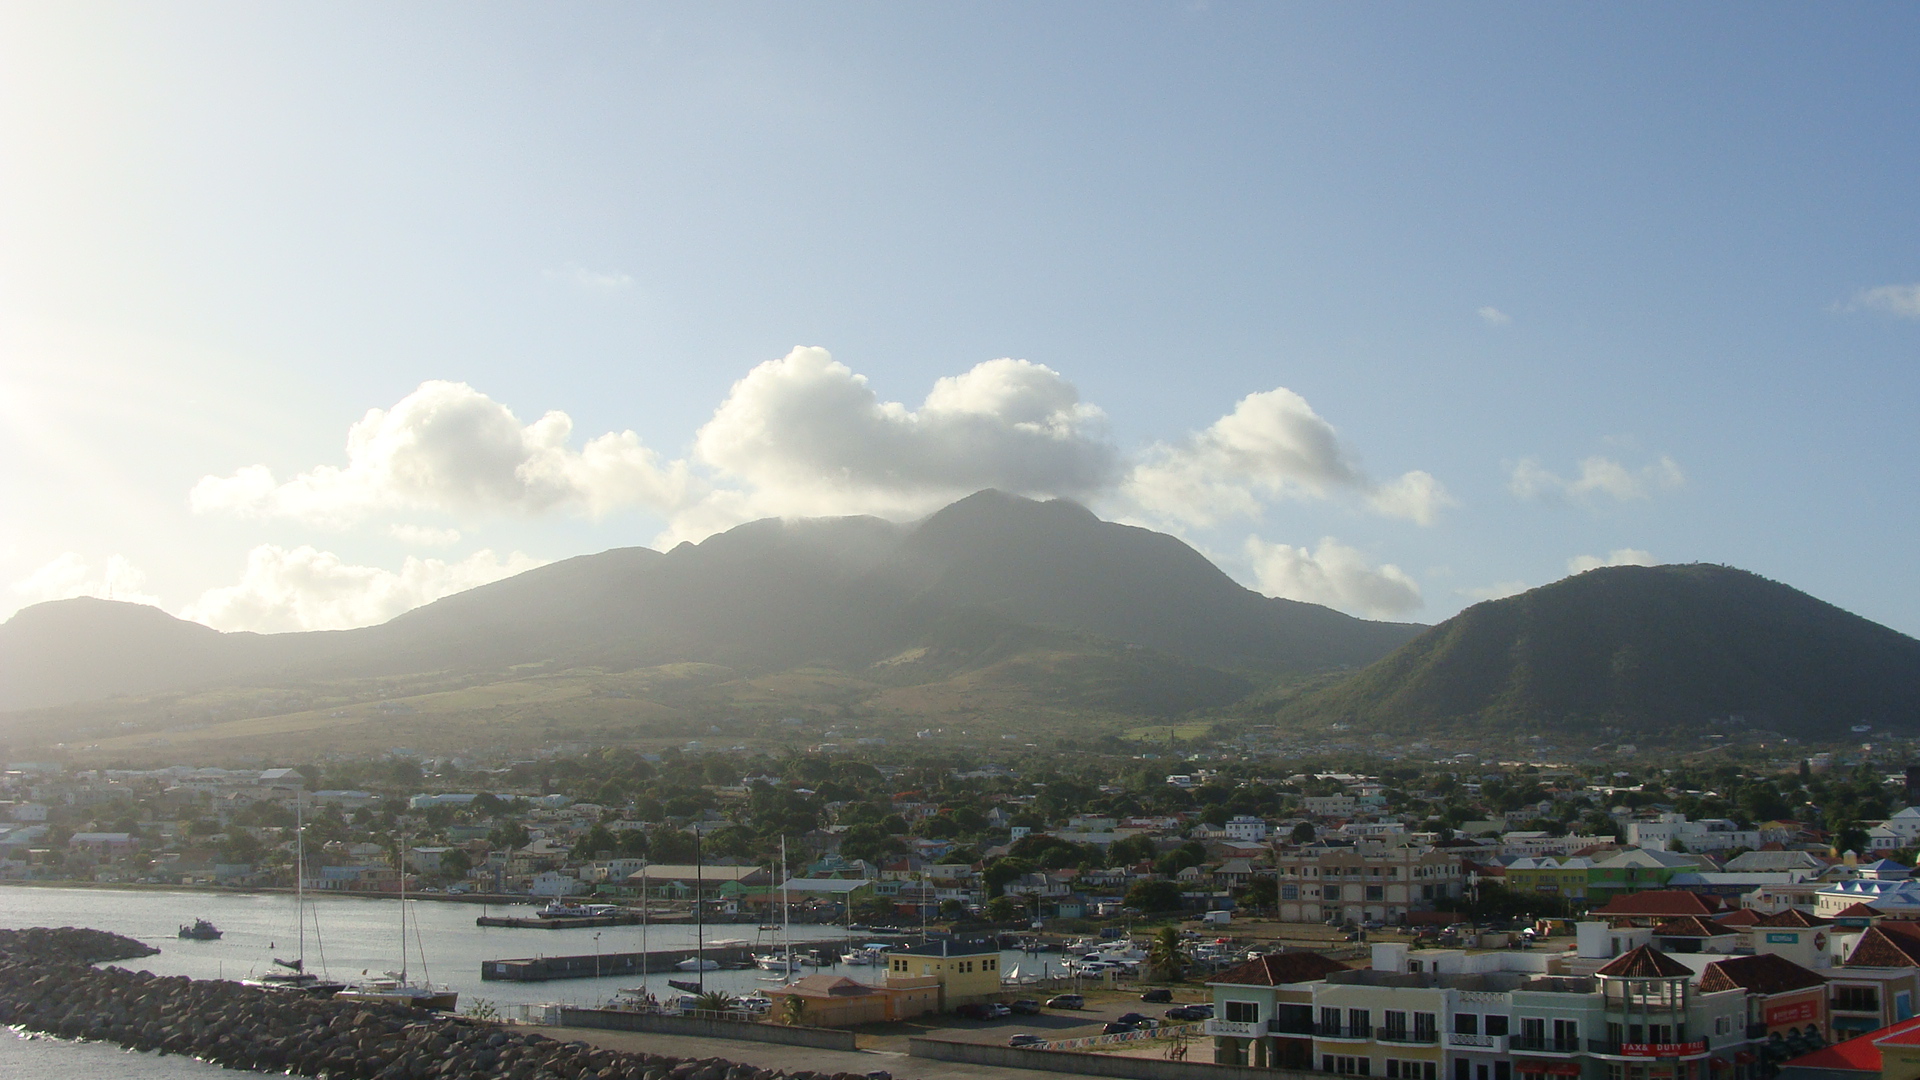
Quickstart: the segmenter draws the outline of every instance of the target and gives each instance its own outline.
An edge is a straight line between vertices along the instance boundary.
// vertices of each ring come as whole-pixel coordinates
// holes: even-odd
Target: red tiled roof
[[[1720,924],[1738,929],[1742,929],[1754,925],[1763,915],[1752,909],[1742,908],[1717,917]]]
[[[1772,928],[1814,928],[1832,925],[1832,920],[1815,917],[1797,909],[1789,908],[1761,918],[1755,925]]]
[[[1797,1069],[1856,1071],[1878,1075],[1882,1068],[1882,1055],[1876,1043],[1905,1035],[1920,1028],[1920,1018],[1913,1018],[1820,1049],[1782,1063],[1782,1067],[1793,1067]]]
[[[1702,993],[1737,988],[1763,995],[1771,995],[1823,985],[1827,980],[1817,973],[1776,954],[1757,954],[1716,961],[1705,967],[1699,986]]]
[[[1920,937],[1903,931],[1890,932],[1884,929],[1885,922],[1869,927],[1843,962],[1844,967],[1902,967],[1920,965]]]
[[[1690,915],[1712,915],[1723,909],[1717,899],[1679,890],[1656,890],[1615,896],[1603,907],[1594,910],[1593,914],[1605,916],[1628,917],[1676,917]]]
[[[1653,929],[1653,933],[1657,936],[1702,938],[1728,935],[1735,932],[1734,928],[1726,926],[1715,920],[1698,916],[1685,916],[1660,922]]]
[[[1690,976],[1693,971],[1650,945],[1642,945],[1624,954],[1597,970],[1596,974],[1601,976],[1635,978],[1675,977]]]
[[[1881,910],[1863,902],[1857,902],[1836,913],[1834,918],[1877,918],[1884,914]]]
[[[1347,965],[1310,951],[1301,951],[1261,956],[1211,978],[1207,982],[1253,986],[1270,986],[1317,981],[1336,971],[1349,970]]]

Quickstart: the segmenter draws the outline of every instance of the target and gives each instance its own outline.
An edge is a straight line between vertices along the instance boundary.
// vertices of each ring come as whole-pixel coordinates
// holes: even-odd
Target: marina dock
[[[698,974],[678,972],[675,965],[698,955],[691,947],[647,951],[489,960],[481,964],[481,978],[485,981],[539,982],[563,979],[646,974]],[[704,952],[705,958],[729,967],[737,967],[751,963],[756,947],[744,944],[721,946],[709,945]],[[793,942],[791,948],[797,957],[816,950],[836,957],[851,944],[845,938]],[[775,946],[762,944],[757,951],[771,951]]]
[[[599,916],[574,916],[558,918],[545,918],[534,916],[483,916],[476,918],[475,922],[478,927],[493,927],[545,929],[595,928],[642,925],[642,916],[636,912],[621,912],[616,914]],[[647,922],[665,925],[683,925],[693,922],[691,914],[682,912],[671,914],[653,914]]]

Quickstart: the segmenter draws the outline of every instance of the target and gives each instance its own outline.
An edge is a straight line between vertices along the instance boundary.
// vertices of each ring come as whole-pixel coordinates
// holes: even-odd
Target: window
[[[1371,1059],[1366,1057],[1323,1055],[1322,1062],[1322,1071],[1336,1073],[1342,1075],[1356,1075],[1365,1076],[1370,1075]]]
[[[1507,1061],[1495,1061],[1494,1068],[1493,1080],[1512,1080],[1512,1070],[1511,1063]]]
[[[1395,1039],[1404,1040],[1408,1032],[1407,1012],[1397,1010],[1388,1010],[1383,1013],[1382,1022],[1382,1037],[1388,1039]]]
[[[1384,899],[1384,887],[1380,885],[1367,885],[1365,888],[1365,898],[1370,901],[1378,901]]]
[[[1341,1019],[1340,1012],[1337,1008],[1323,1007],[1320,1011],[1319,1029],[1322,1034],[1338,1035],[1341,1029]]]
[[[1557,1047],[1571,1049],[1576,1047],[1578,1043],[1578,1022],[1571,1020],[1554,1020],[1554,1040]]]
[[[1435,1080],[1437,1072],[1436,1063],[1429,1061],[1387,1059],[1385,1066],[1388,1080]]]
[[[1239,1023],[1257,1023],[1259,1019],[1259,1006],[1257,1002],[1228,1000],[1225,1004],[1225,1019],[1230,1022]]]
[[[1504,1036],[1508,1034],[1508,1025],[1509,1019],[1506,1015],[1490,1014],[1485,1017],[1484,1029],[1488,1036]]]
[[[1424,1041],[1435,1041],[1437,1037],[1437,1023],[1435,1014],[1422,1012],[1413,1014],[1415,1038]]]
[[[1340,886],[1336,885],[1325,885],[1322,889],[1322,895],[1324,900],[1340,900]]]
[[[1349,1034],[1358,1037],[1370,1036],[1372,1027],[1370,1010],[1365,1009],[1347,1009],[1347,1017]]]
[[[1479,1033],[1479,1018],[1477,1014],[1460,1013],[1455,1015],[1454,1033],[1471,1035]]]
[[[1870,986],[1838,986],[1833,989],[1832,1006],[1835,1010],[1862,1012],[1879,1012],[1879,1000],[1877,988]]]
[[[1280,898],[1283,900],[1297,900],[1299,897],[1299,887],[1294,884],[1283,884],[1280,888]]]

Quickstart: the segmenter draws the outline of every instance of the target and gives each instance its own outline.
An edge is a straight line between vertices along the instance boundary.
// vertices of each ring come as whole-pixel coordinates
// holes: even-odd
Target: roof
[[[1207,980],[1209,984],[1222,984],[1252,986],[1270,986],[1317,981],[1336,971],[1349,970],[1347,965],[1311,951],[1300,951],[1264,955],[1237,966]]]
[[[1920,1018],[1912,1018],[1820,1049],[1782,1063],[1782,1069],[1833,1071],[1856,1071],[1878,1075],[1882,1068],[1882,1057],[1877,1043],[1902,1039],[1920,1028]]]
[[[1789,908],[1763,917],[1756,922],[1756,926],[1771,928],[1814,928],[1832,925],[1832,920],[1815,917],[1797,909]]]
[[[1715,915],[1721,908],[1716,906],[1717,898],[1712,900],[1694,893],[1677,890],[1654,890],[1615,896],[1603,907],[1596,909],[1592,914],[1608,916],[1649,917],[1664,916]]]
[[[1826,979],[1817,973],[1776,954],[1756,954],[1720,960],[1705,966],[1699,986],[1702,993],[1738,988],[1762,995],[1773,995],[1825,985]]]
[[[763,878],[767,876],[764,868],[756,866],[737,866],[652,864],[641,868],[629,875],[629,880],[693,881],[697,879],[718,884],[730,881],[742,881],[757,876]]]
[[[906,955],[948,957],[960,957],[987,954],[997,954],[999,950],[996,942],[988,940],[956,940],[949,938],[939,938],[917,945],[893,949],[890,954],[895,956]]]
[[[1598,969],[1594,974],[1605,977],[1634,978],[1664,978],[1687,977],[1693,974],[1692,969],[1674,960],[1651,945],[1643,945],[1635,948]]]
[[[1652,929],[1655,936],[1705,938],[1731,935],[1737,932],[1735,928],[1724,925],[1713,919],[1697,916],[1685,916],[1660,922]]]
[[[1760,912],[1747,908],[1742,908],[1717,917],[1716,921],[1723,925],[1739,929],[1743,929],[1753,925],[1764,916]]]
[[[843,998],[864,996],[884,992],[881,988],[858,982],[848,977],[823,974],[817,974],[804,977],[786,987],[767,990],[769,996],[786,994],[812,998]]]
[[[1868,927],[1842,964],[1848,967],[1904,967],[1920,965],[1920,939],[1903,932],[1883,929],[1884,923]]]
[[[1884,914],[1881,910],[1863,902],[1857,902],[1835,913],[1835,918],[1877,918]]]

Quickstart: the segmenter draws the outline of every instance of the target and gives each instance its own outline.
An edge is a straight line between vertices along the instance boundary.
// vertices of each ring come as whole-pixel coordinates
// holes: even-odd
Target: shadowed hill
[[[339,632],[277,635],[219,634],[146,608],[100,601],[65,601],[28,608],[0,629],[0,708],[16,709],[233,682],[360,678],[433,671],[482,672],[529,664],[625,669],[679,662],[717,663],[747,674],[813,666],[859,672],[886,662],[877,678],[892,685],[984,667],[1019,671],[1029,684],[1060,664],[1020,665],[1022,651],[1099,655],[1095,668],[1128,688],[1122,696],[1166,710],[1230,701],[1248,688],[1235,671],[1283,673],[1363,665],[1413,636],[1418,626],[1366,622],[1321,607],[1263,597],[1234,583],[1192,548],[1170,536],[1102,521],[1078,505],[982,492],[912,525],[861,517],[753,522],[664,554],[641,548],[618,549],[563,561],[434,602],[375,627]],[[1152,689],[1157,679],[1195,691]]]
[[[1836,736],[1860,721],[1904,731],[1920,730],[1920,641],[1758,575],[1719,565],[1599,568],[1513,597],[1478,604],[1429,630],[1347,681],[1287,703],[1279,711],[1284,720],[1346,722],[1366,729],[1501,728],[1530,731],[1568,731],[1605,724],[1644,731],[1740,715],[1750,724],[1798,734]]]

